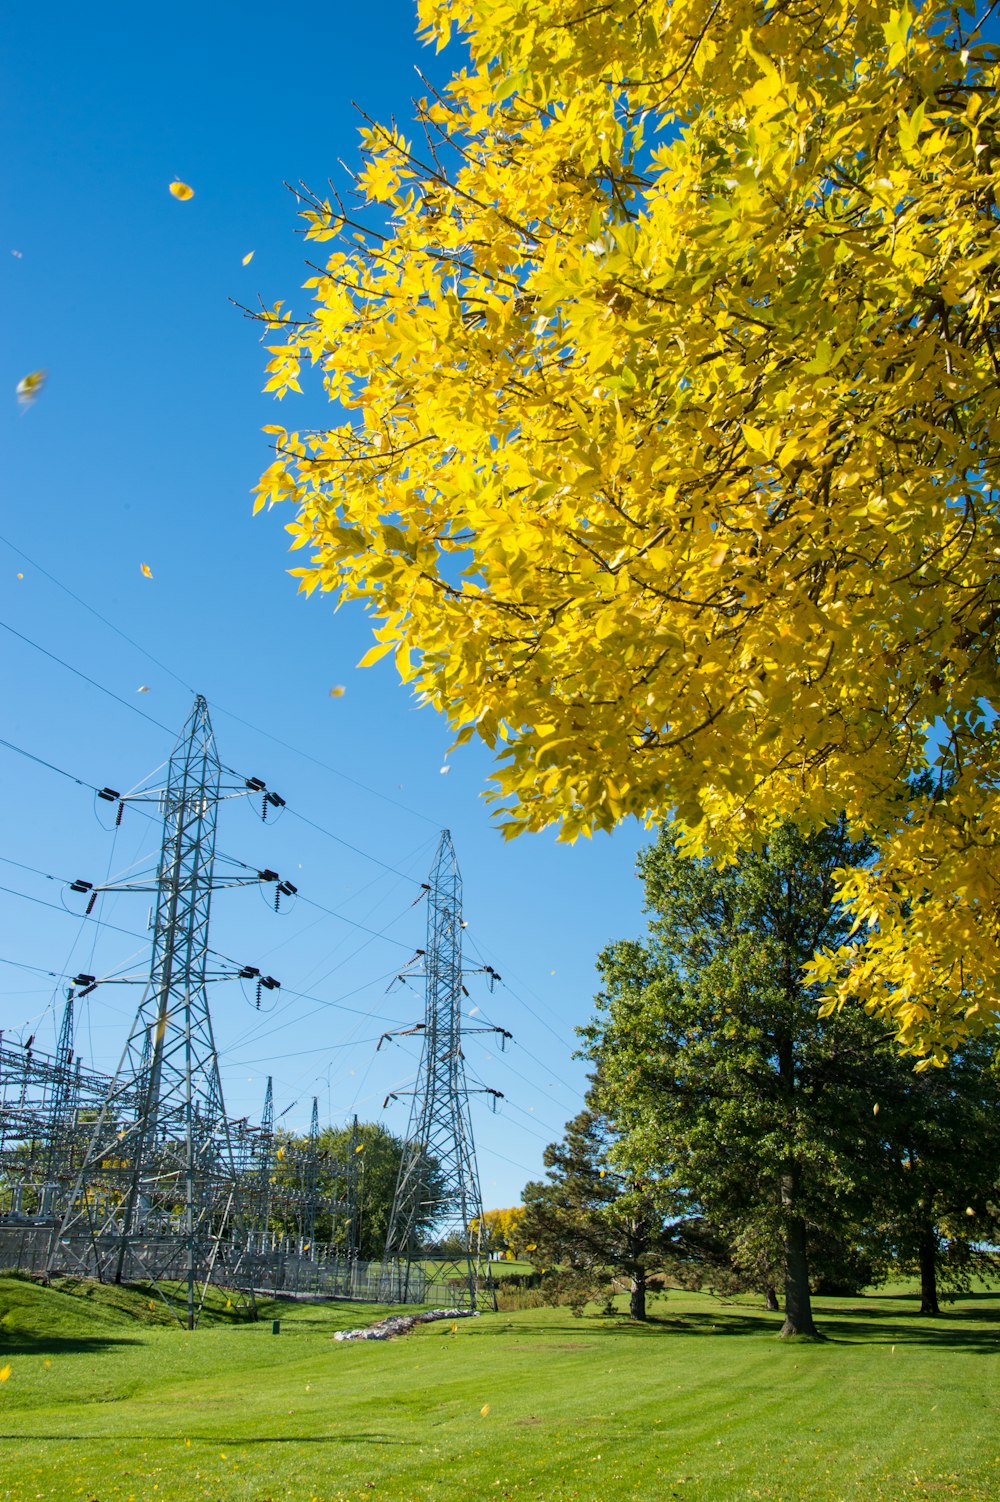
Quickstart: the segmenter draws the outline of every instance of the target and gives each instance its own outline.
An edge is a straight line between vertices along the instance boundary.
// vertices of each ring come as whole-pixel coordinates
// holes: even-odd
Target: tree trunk
[[[921,1235],[919,1246],[919,1263],[921,1286],[920,1314],[927,1316],[938,1316],[940,1312],[937,1290],[936,1266],[937,1250],[936,1238],[932,1227],[925,1227]]]
[[[630,1318],[634,1320],[643,1321],[647,1320],[646,1303],[646,1275],[643,1269],[632,1276],[630,1295]]]
[[[769,1285],[763,1290],[764,1304],[765,1309],[769,1312],[778,1312],[780,1308],[776,1292],[773,1286]]]
[[[809,1280],[805,1221],[796,1212],[799,1171],[797,1164],[787,1164],[781,1178],[781,1200],[786,1213],[784,1244],[785,1317],[780,1334],[783,1339],[792,1336],[819,1337],[812,1315]]]

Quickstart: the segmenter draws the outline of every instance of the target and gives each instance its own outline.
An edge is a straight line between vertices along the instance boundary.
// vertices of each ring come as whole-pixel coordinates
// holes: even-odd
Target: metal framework
[[[387,1235],[383,1262],[396,1280],[397,1297],[406,1302],[411,1280],[428,1256],[444,1253],[464,1285],[470,1308],[475,1308],[484,1282],[495,1307],[492,1283],[484,1274],[483,1211],[470,1113],[470,1094],[485,1093],[495,1102],[502,1094],[487,1087],[468,1087],[462,1046],[463,1032],[489,1032],[509,1038],[505,1029],[493,1027],[464,1027],[462,1021],[463,976],[462,963],[462,882],[450,832],[444,829],[438,845],[427,892],[428,913],[425,958],[425,1020],[405,1033],[422,1035],[421,1059]]]
[[[260,1126],[226,1116],[208,997],[208,984],[238,974],[261,992],[279,984],[253,967],[221,966],[208,947],[212,892],[220,887],[272,883],[276,906],[296,889],[271,870],[217,871],[215,842],[219,804],[226,799],[261,796],[261,817],[284,802],[258,778],[241,778],[221,768],[206,702],[199,695],[170,759],[165,787],[123,796],[105,787],[98,796],[118,805],[118,821],[130,801],[156,801],[163,815],[158,867],[146,877],[103,887],[76,880],[71,890],[86,897],[88,913],[102,890],[148,892],[154,898],[152,957],[140,1002],[115,1076],[84,1067],[73,1051],[76,1004],[105,980],[78,974],[68,992],[54,1055],[0,1036],[0,1266],[18,1266],[37,1273],[136,1282],[156,1291],[179,1320],[193,1329],[211,1283],[227,1287],[234,1303],[252,1306],[255,1291],[305,1291],[383,1301],[423,1299],[426,1284],[420,1268],[358,1261],[358,1163],[354,1152],[331,1164],[321,1155],[318,1104],[314,1099],[307,1141],[277,1133],[270,1078]],[[475,1174],[470,1130],[462,1128],[466,1162]],[[435,953],[447,953],[443,935]],[[118,976],[116,984],[144,979]]]

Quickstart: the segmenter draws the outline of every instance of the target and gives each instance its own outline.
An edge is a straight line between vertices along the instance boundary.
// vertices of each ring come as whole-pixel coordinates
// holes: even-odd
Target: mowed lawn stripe
[[[990,1502],[1000,1497],[1000,1416],[997,1399],[997,1302],[984,1296],[961,1302],[938,1322],[917,1319],[908,1301],[892,1299],[817,1300],[829,1342],[783,1344],[774,1337],[779,1323],[756,1308],[680,1293],[655,1306],[658,1322],[642,1329],[617,1316],[576,1319],[565,1310],[536,1310],[426,1326],[389,1343],[335,1343],[334,1330],[374,1319],[380,1311],[340,1305],[281,1307],[282,1334],[271,1336],[269,1320],[255,1325],[211,1325],[192,1334],[83,1306],[85,1301],[18,1284],[21,1318],[30,1313],[36,1329],[10,1344],[11,1379],[0,1388],[0,1496],[6,1502],[80,1496],[105,1502],[208,1498],[216,1502],[439,1498],[508,1497],[553,1502],[681,1497],[707,1502],[778,1498],[780,1502],[897,1502],[904,1498],[947,1496]],[[0,1279],[0,1311],[10,1284]]]

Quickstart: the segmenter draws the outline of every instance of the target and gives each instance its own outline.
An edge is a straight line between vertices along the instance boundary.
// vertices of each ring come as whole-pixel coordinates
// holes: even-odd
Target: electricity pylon
[[[102,1279],[146,1278],[159,1286],[179,1279],[186,1288],[186,1324],[192,1329],[230,1229],[237,1182],[208,1000],[207,982],[223,976],[209,973],[209,922],[213,886],[279,879],[271,871],[214,882],[217,811],[222,791],[222,773],[206,701],[198,696],[169,762],[166,787],[155,794],[164,812],[161,850],[154,885],[128,882],[113,889],[155,892],[153,951],[149,978],[112,1087],[100,1113],[70,1202],[50,1248],[48,1268],[87,1231],[90,1246],[82,1268]],[[253,779],[225,793],[257,792],[264,786]],[[99,889],[79,881],[73,890],[91,891],[91,906]],[[247,967],[241,973],[255,977],[260,973]],[[257,984],[278,985],[268,976]]]
[[[450,833],[443,830],[430,876],[425,961],[425,1022],[394,1036],[422,1034],[422,1051],[404,1151],[400,1163],[384,1253],[384,1273],[402,1302],[407,1302],[413,1266],[419,1260],[422,1240],[460,1248],[454,1259],[467,1286],[470,1308],[476,1308],[486,1250],[481,1197],[469,1105],[471,1093],[486,1093],[495,1101],[501,1093],[485,1087],[469,1090],[462,1047],[463,1032],[495,1032],[504,1041],[511,1035],[499,1027],[463,1027],[461,1005],[464,993],[462,962],[462,882]]]

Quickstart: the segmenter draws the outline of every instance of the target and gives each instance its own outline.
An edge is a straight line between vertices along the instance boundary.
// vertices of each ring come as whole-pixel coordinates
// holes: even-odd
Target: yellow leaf
[[[169,192],[177,199],[181,201],[186,201],[190,199],[194,196],[194,190],[187,184],[178,180],[176,180],[169,185]]]
[[[0,1382],[4,1382],[8,1380],[11,1375],[12,1368],[9,1363],[0,1368]]]
[[[153,579],[153,574],[149,565],[145,563],[140,563],[140,569],[143,576],[149,579]]]
[[[26,406],[34,402],[44,386],[48,373],[43,369],[30,372],[17,383],[16,392],[20,404]]]
[[[480,1412],[481,1416],[486,1417],[490,1412],[490,1404],[486,1402],[481,1408]]]
[[[242,263],[245,266],[251,262],[255,253],[253,250],[243,256]]]
[[[344,696],[345,692],[345,687],[341,685],[337,685],[329,689],[329,697],[338,698]]]

